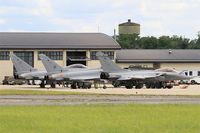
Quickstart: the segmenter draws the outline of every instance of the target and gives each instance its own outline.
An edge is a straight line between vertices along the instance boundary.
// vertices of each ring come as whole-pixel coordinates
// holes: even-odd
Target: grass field
[[[0,133],[82,133],[147,133],[200,133],[200,105],[136,105],[130,105],[90,105],[68,106],[12,106],[8,106],[0,107]]]
[[[83,94],[87,94],[89,93],[79,92],[68,92],[60,91],[44,90],[45,91],[41,90],[21,90],[7,89],[8,90],[4,89],[0,89],[0,95],[66,95],[77,94],[81,94],[79,95]]]

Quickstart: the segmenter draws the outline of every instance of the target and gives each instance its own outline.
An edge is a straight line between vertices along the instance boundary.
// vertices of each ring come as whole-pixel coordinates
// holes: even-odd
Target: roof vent
[[[170,48],[169,50],[169,54],[172,54],[172,50]]]

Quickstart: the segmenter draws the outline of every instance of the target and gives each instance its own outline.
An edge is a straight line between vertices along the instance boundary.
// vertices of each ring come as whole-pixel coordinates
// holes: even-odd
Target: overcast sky
[[[99,31],[109,35],[113,35],[114,28],[118,29],[118,24],[127,21],[129,18],[133,21],[141,24],[141,36],[148,36],[175,35],[184,36],[190,38],[196,38],[199,30],[200,32],[200,0],[0,0],[0,31],[45,31],[68,32],[97,32]]]

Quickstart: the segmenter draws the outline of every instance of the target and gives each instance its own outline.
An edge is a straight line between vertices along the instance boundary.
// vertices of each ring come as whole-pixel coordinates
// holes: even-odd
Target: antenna
[[[116,40],[116,29],[114,29],[114,40]]]

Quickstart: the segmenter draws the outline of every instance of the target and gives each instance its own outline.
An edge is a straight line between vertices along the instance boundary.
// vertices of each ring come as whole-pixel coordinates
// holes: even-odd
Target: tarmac
[[[129,104],[133,103],[138,104],[200,104],[200,86],[196,85],[186,86],[177,86],[171,89],[136,89],[114,88],[109,88],[105,89],[101,88],[97,89],[94,88],[90,89],[74,89],[59,87],[53,89],[49,88],[42,89],[37,86],[27,86],[29,85],[16,86],[0,85],[0,89],[4,89],[25,90],[37,90],[56,91],[79,92],[90,93],[93,95],[36,95],[0,95],[0,106],[27,105],[72,105],[87,104],[85,105],[92,104]]]
[[[47,86],[47,87],[42,89],[37,85],[0,85],[0,89],[7,89],[26,90],[42,90],[53,91],[57,91],[76,92],[80,92],[96,94],[110,94],[131,95],[166,95],[185,96],[192,96],[199,95],[200,97],[200,85],[185,85],[175,86],[174,88],[170,89],[148,89],[144,88],[140,89],[134,89],[118,88],[114,88],[110,86],[106,89],[103,89],[103,87],[101,87],[97,89],[93,88],[89,89],[74,89],[66,88],[58,86],[55,88],[53,88],[53,89]]]

